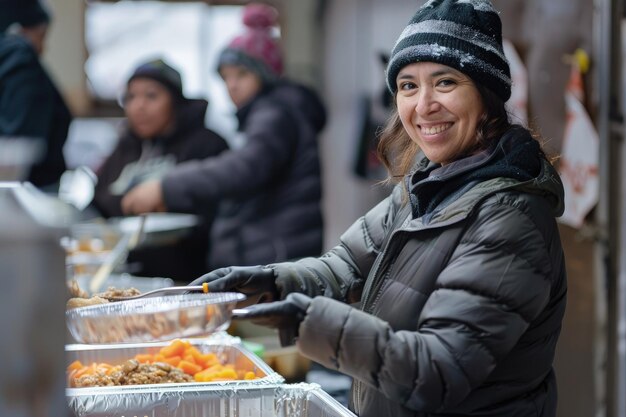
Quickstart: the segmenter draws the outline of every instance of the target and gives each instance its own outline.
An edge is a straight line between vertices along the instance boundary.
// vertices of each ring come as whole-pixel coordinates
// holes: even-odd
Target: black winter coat
[[[204,119],[208,103],[204,100],[184,100],[177,109],[177,118],[175,130],[169,135],[148,140],[142,140],[128,130],[120,139],[116,147],[97,172],[98,179],[94,199],[94,206],[105,218],[122,216],[121,201],[125,193],[140,182],[150,179],[160,179],[165,173],[174,169],[176,164],[190,160],[214,157],[229,148],[222,137],[204,126]],[[200,213],[204,223],[181,242],[163,247],[138,249],[129,255],[129,262],[139,262],[141,269],[133,272],[139,275],[154,276],[164,276],[184,281],[190,280],[207,271],[206,254],[208,248],[210,227],[216,210],[206,210]]]
[[[325,123],[325,110],[319,98],[309,89],[292,83],[282,82],[261,93],[238,112],[239,128],[245,136],[245,145],[215,158],[183,164],[164,178],[163,189],[166,205],[170,211],[187,212],[224,200],[221,211],[213,226],[210,264],[212,268],[234,265],[254,265],[320,255],[322,247],[321,181],[317,137]]]
[[[361,417],[443,416],[554,417],[556,410],[556,386],[552,363],[566,302],[566,276],[563,253],[554,216],[562,214],[563,189],[557,173],[539,152],[537,143],[522,129],[512,129],[493,150],[437,169],[425,159],[407,182],[411,210],[400,209],[406,199],[398,186],[389,197],[356,222],[341,238],[341,244],[320,258],[308,258],[292,263],[272,265],[277,275],[276,283],[283,297],[292,290],[315,296],[299,329],[298,347],[307,357],[354,377],[351,408]],[[359,303],[360,309],[347,304]]]
[[[63,150],[72,118],[70,111],[58,90],[42,65],[36,52],[28,41],[21,36],[0,34],[0,136],[10,136],[34,139],[43,139],[44,150],[42,159],[32,166],[27,180],[40,188],[57,183],[66,168]]]

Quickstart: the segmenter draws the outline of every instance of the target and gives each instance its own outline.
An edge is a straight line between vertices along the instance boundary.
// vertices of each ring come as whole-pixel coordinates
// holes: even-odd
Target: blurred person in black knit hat
[[[122,198],[133,187],[150,180],[158,180],[174,169],[177,164],[192,160],[214,157],[228,148],[224,138],[204,126],[204,121],[208,103],[205,99],[191,99],[184,96],[182,79],[179,72],[161,59],[155,59],[138,65],[129,78],[121,101],[126,117],[126,125],[121,137],[112,153],[96,172],[98,180],[95,190],[94,207],[105,217],[123,216],[121,204]],[[209,231],[214,215],[214,210],[204,210],[201,214],[202,223],[193,229],[189,235],[170,243],[152,247],[138,248],[130,253],[128,261],[138,267],[132,273],[143,276],[162,276],[188,282],[206,269],[206,255],[208,248]]]
[[[43,157],[32,167],[27,180],[39,187],[54,188],[66,167],[62,150],[66,139],[72,115],[62,96],[40,60],[51,18],[48,9],[38,0],[0,0],[0,136],[19,137],[40,140],[44,148]]]
[[[500,16],[489,0],[430,0],[418,10],[400,35],[391,52],[385,75],[395,104],[377,150],[396,186],[388,197],[351,225],[334,248],[320,257],[263,266],[221,268],[197,279],[193,284],[208,283],[210,291],[239,291],[258,303],[247,307],[237,318],[278,329],[282,344],[295,344],[302,355],[354,378],[350,407],[359,417],[461,417],[555,417],[558,395],[553,362],[566,304],[567,285],[564,256],[555,217],[563,213],[564,190],[558,175],[530,130],[513,124],[504,104],[511,95],[510,67],[503,53]]]
[[[161,180],[139,185],[126,196],[122,203],[127,213],[140,213],[158,210],[162,207],[169,211],[189,212],[221,202],[220,214],[213,227],[210,263],[212,267],[231,265],[253,265],[317,255],[322,251],[323,236],[321,175],[319,159],[318,136],[326,121],[326,111],[318,95],[307,87],[283,78],[283,64],[279,41],[271,32],[278,19],[277,10],[269,5],[251,2],[243,10],[244,33],[234,38],[220,53],[216,69],[224,81],[230,97],[237,110],[238,128],[245,140],[245,145],[214,158],[182,164]]]

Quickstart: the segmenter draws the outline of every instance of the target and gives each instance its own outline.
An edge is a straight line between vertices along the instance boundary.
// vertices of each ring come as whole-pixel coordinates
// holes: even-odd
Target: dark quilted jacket
[[[303,86],[282,82],[261,94],[238,112],[240,127],[247,141],[243,147],[225,153],[216,158],[184,163],[163,179],[163,191],[169,211],[190,212],[222,202],[221,211],[213,226],[210,264],[212,268],[235,265],[253,265],[284,261],[307,256],[318,256],[322,250],[322,242],[321,179],[318,146],[318,135],[325,123],[325,110],[317,95]]]
[[[32,139],[43,139],[42,144],[44,149],[40,160],[33,166],[26,180],[39,187],[46,187],[57,183],[66,167],[63,151],[72,117],[71,113],[64,100],[32,46],[24,37],[16,35],[4,35],[0,33],[0,137],[5,136]]]
[[[491,154],[460,166],[432,172],[430,177],[410,184],[412,215],[396,223],[397,229],[386,242],[385,238],[405,201],[401,187],[349,228],[338,246],[320,258],[308,258],[292,263],[274,265],[279,289],[292,285],[291,290],[319,296],[314,298],[299,329],[298,346],[305,356],[354,377],[351,408],[361,417],[399,416],[554,416],[556,411],[556,388],[552,362],[566,302],[566,277],[563,254],[555,218],[562,213],[563,188],[557,174],[545,159],[535,154],[530,155],[537,168],[536,176],[525,181],[499,176],[460,184],[436,204],[432,210],[415,216],[428,191],[425,182],[438,182],[437,190],[443,190],[457,178],[471,178],[477,172],[493,172],[494,154],[508,167],[508,152],[518,143],[532,140],[524,131],[516,129],[505,136]],[[426,159],[412,178],[418,178],[428,168]],[[445,258],[440,266],[433,260]],[[451,245],[449,236],[456,236]]]

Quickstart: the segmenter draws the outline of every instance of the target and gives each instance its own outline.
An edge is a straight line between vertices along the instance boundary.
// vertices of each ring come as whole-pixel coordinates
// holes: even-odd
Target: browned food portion
[[[193,377],[187,374],[180,369],[165,363],[158,362],[153,364],[141,363],[134,359],[131,359],[118,366],[113,367],[109,370],[103,370],[94,374],[80,377],[73,380],[73,387],[80,387],[112,386],[131,385],[156,384],[163,383],[174,383],[193,382]]]
[[[104,292],[96,294],[90,298],[88,293],[81,288],[76,280],[72,280],[67,284],[71,297],[66,304],[66,309],[70,309],[107,303],[109,302],[109,298],[114,297],[126,297],[140,295],[141,293],[138,289],[134,288],[119,289],[115,287],[110,287]]]
[[[71,297],[80,298],[89,298],[89,296],[87,292],[80,288],[80,287],[77,281],[73,279],[67,284]]]
[[[94,305],[109,303],[109,300],[96,296],[89,298],[71,298],[67,301],[66,305],[66,309],[70,309],[89,306]]]
[[[94,295],[102,298],[123,297],[129,297],[139,295],[142,293],[138,289],[134,288],[119,289],[115,287],[109,287],[106,292],[99,293]]]

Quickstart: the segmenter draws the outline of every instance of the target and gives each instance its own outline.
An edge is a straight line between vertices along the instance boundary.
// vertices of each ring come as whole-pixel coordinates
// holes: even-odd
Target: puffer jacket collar
[[[498,191],[509,189],[517,189],[546,196],[551,203],[553,214],[558,217],[562,214],[564,193],[562,184],[557,173],[541,152],[538,142],[530,136],[527,130],[515,126],[490,148],[478,154],[454,162],[445,166],[433,163],[424,157],[417,163],[415,170],[404,180],[412,211],[412,226],[421,228],[454,223],[468,216],[472,209],[485,198]]]

